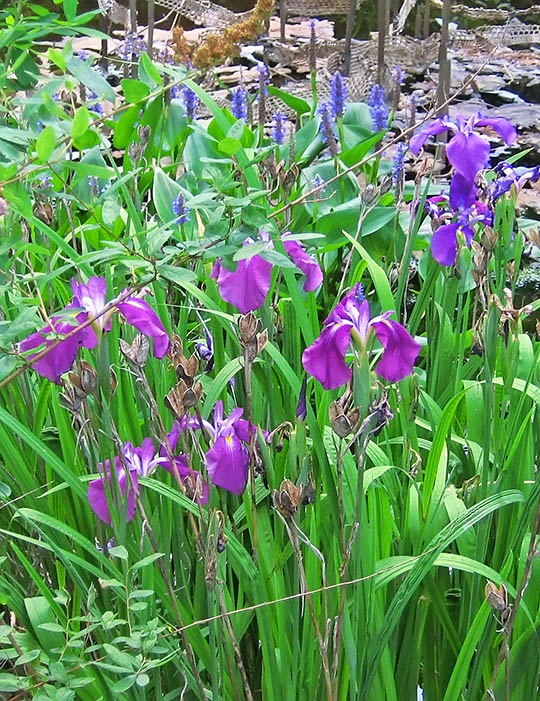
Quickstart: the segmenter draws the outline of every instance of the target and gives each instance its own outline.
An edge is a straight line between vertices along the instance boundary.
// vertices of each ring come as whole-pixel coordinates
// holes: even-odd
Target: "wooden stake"
[[[287,4],[286,0],[280,0],[280,41],[284,43],[286,40],[286,36],[285,32],[287,17]]]
[[[424,5],[424,18],[423,35],[425,39],[429,36],[430,16],[431,5],[430,4],[430,0],[425,0]]]
[[[437,89],[437,104],[438,108],[437,115],[440,117],[448,113],[448,106],[447,102],[450,90],[450,62],[448,58],[448,50],[449,24],[451,8],[451,0],[444,0],[442,18],[443,22],[441,32],[441,37],[439,51],[439,79]]]
[[[153,52],[154,20],[155,22],[155,4],[154,0],[148,0],[148,31],[147,52],[150,58],[152,58]]]
[[[378,7],[378,52],[377,75],[377,83],[382,86],[384,79],[385,53],[385,43],[389,21],[389,13],[390,9],[389,4],[389,0],[379,0]]]
[[[344,73],[347,77],[350,73],[351,53],[352,36],[353,34],[355,21],[357,0],[349,0],[349,8],[346,25],[345,47],[344,64]]]

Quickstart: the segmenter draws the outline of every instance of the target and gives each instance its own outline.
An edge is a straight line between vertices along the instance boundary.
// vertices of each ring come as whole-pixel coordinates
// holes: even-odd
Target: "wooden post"
[[[437,105],[438,109],[437,114],[440,117],[448,113],[448,105],[442,107],[443,103],[448,99],[450,90],[450,62],[448,58],[448,48],[449,26],[451,7],[451,0],[444,0],[443,5],[441,37],[439,51],[439,77],[437,89]]]
[[[129,4],[130,12],[130,30],[132,34],[132,39],[135,40],[138,35],[137,11],[136,6],[136,0],[130,0]],[[133,60],[133,56],[131,57],[132,61],[128,69],[128,74],[130,78],[135,78],[136,74],[136,66]]]
[[[419,38],[421,36],[422,18],[422,8],[420,5],[416,5],[416,10],[414,30],[414,34],[415,38]]]
[[[345,47],[344,64],[344,73],[347,77],[350,73],[351,55],[352,34],[353,35],[356,13],[357,0],[349,0],[349,8],[346,25]]]
[[[425,0],[424,5],[424,15],[423,20],[424,18],[423,35],[425,39],[429,36],[430,16],[431,5],[430,4],[430,0]]]
[[[280,41],[285,43],[286,37],[285,31],[287,18],[287,0],[280,0]]]
[[[108,61],[108,40],[101,38],[101,54],[100,63],[104,71],[107,67]],[[101,30],[104,34],[108,35],[111,27],[111,24],[107,22],[107,17],[104,12],[101,16]]]
[[[147,52],[150,58],[152,58],[153,52],[153,38],[154,32],[155,10],[155,5],[154,0],[148,0],[148,33],[147,48]]]
[[[379,0],[378,7],[378,52],[377,75],[377,83],[382,86],[384,79],[385,53],[385,43],[389,21],[389,0]]]
[[[129,6],[130,8],[130,29],[136,38],[138,31],[137,21],[137,17],[136,0],[130,0]]]

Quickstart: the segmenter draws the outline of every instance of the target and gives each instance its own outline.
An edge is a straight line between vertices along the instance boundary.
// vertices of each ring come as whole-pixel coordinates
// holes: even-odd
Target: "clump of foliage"
[[[272,88],[263,65],[257,95],[238,94],[232,111],[219,106],[184,66],[159,65],[143,51],[115,90],[98,71],[97,56],[76,54],[70,41],[45,53],[35,46],[37,26],[69,35],[85,22],[74,2],[64,3],[67,20],[19,6],[1,10],[0,81],[7,107],[0,116],[0,300],[0,567],[0,693],[44,699],[154,698],[273,698],[425,699],[535,698],[538,678],[539,416],[538,339],[524,325],[540,307],[538,299],[515,302],[522,261],[539,250],[538,235],[518,215],[519,191],[540,177],[540,169],[519,170],[518,157],[495,165],[486,129],[511,145],[519,136],[508,121],[484,117],[431,120],[392,138],[383,88],[375,86],[369,104],[347,102],[346,83],[336,74],[330,102],[320,106]],[[438,181],[422,151],[443,130],[453,133],[445,151],[452,171],[451,182]],[[270,127],[250,124],[246,101],[263,103],[269,94],[284,100]]]

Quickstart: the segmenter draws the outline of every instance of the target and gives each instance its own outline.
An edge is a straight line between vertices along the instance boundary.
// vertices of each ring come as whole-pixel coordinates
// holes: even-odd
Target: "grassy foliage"
[[[38,52],[21,53],[38,38],[27,27],[39,20],[11,9],[1,14],[0,87],[9,107],[0,116],[0,188],[6,212],[1,218],[0,433],[0,601],[2,605],[0,692],[45,699],[181,698],[346,699],[414,699],[419,685],[426,699],[479,699],[491,688],[495,698],[537,698],[540,570],[535,556],[538,547],[539,343],[522,325],[522,317],[540,306],[515,310],[512,301],[527,240],[517,219],[515,189],[497,201],[493,228],[480,224],[476,236],[481,251],[461,246],[455,266],[443,267],[431,257],[424,201],[441,190],[427,174],[399,190],[389,180],[389,135],[373,134],[367,105],[351,104],[336,132],[340,154],[332,157],[319,134],[320,116],[304,101],[290,101],[299,114],[294,139],[277,146],[258,128],[237,120],[179,67],[158,65],[142,53],[134,74],[115,92],[100,75],[93,60],[74,56],[70,43],[47,54],[55,74],[45,78],[22,68]],[[211,485],[208,504],[190,497],[189,488],[160,467],[149,476],[140,476],[135,518],[126,523],[127,501],[114,478],[107,490],[113,524],[101,522],[88,504],[87,487],[128,440],[136,447],[151,436],[157,451],[174,422],[165,398],[179,380],[170,357],[135,364],[120,351],[120,341],[134,342],[137,330],[116,318],[95,349],[81,348],[73,372],[60,387],[38,374],[17,345],[71,303],[70,281],[86,282],[92,275],[106,278],[110,301],[127,288],[145,296],[169,334],[180,336],[186,357],[199,353],[194,382],[202,385],[189,416],[210,421],[217,401],[223,401],[226,416],[238,406],[257,431],[248,443],[250,484],[240,497]],[[323,322],[342,295],[361,281],[373,316],[391,310],[423,346],[413,374],[392,385],[371,373],[360,421],[341,437],[328,412],[345,389],[328,391],[307,375],[307,415],[296,415],[305,376],[301,354],[320,334]],[[251,356],[241,335],[238,310],[224,301],[210,272],[217,257],[228,270],[256,254],[273,264],[271,289],[256,315],[269,338]],[[288,230],[316,257],[326,275],[320,289],[306,293],[280,238]],[[181,436],[179,449],[205,478],[210,436],[192,429]],[[192,88],[211,116],[189,120],[181,99],[169,98],[172,84]],[[514,609],[485,600],[485,580],[505,586]],[[101,116],[87,100],[89,90],[114,104]],[[92,368],[92,391],[73,391],[86,366]],[[190,217],[178,224],[173,202],[181,195]],[[213,342],[213,365],[199,357],[210,332]],[[271,234],[273,249],[260,239],[261,228]],[[381,354],[377,344],[370,357],[373,370]],[[24,24],[22,45],[10,38]],[[317,191],[312,182],[316,174],[326,181]]]

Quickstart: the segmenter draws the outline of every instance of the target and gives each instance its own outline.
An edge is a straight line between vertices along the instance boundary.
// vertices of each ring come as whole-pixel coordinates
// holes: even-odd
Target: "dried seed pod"
[[[495,247],[497,240],[497,232],[493,229],[491,227],[485,226],[482,234],[481,241],[483,246],[487,252],[491,252]]]
[[[141,368],[146,364],[149,352],[149,341],[148,337],[142,334],[138,334],[131,345],[120,338],[120,349],[123,355],[131,362],[135,365]]]
[[[492,581],[488,581],[485,587],[485,594],[487,602],[493,610],[501,612],[506,610],[508,607],[508,595],[506,587],[503,582],[498,588]]]
[[[273,491],[273,498],[274,506],[287,518],[292,518],[297,513],[302,497],[302,488],[294,485],[288,478],[282,481],[279,490]]]
[[[34,214],[39,220],[48,225],[51,223],[54,217],[54,210],[52,206],[49,202],[42,202],[40,203],[36,203],[33,208]]]
[[[365,205],[371,204],[377,196],[377,190],[376,186],[370,183],[366,187],[362,194],[362,199]]]
[[[75,414],[79,413],[82,406],[82,400],[80,396],[73,385],[65,385],[64,390],[59,396],[60,400],[62,404],[70,413]]]
[[[88,394],[93,394],[97,387],[97,374],[93,367],[85,360],[80,360],[80,381],[81,389]]]
[[[257,355],[264,349],[268,341],[268,332],[266,328],[259,334],[257,333],[260,327],[260,322],[251,311],[240,317],[238,324],[240,335],[239,333],[240,342],[246,354],[247,362],[252,362]]]
[[[333,402],[330,406],[329,411],[329,417],[332,428],[337,435],[343,438],[354,432],[358,425],[360,418],[360,412],[357,407],[347,412],[346,405],[349,396],[344,394],[341,399]]]
[[[199,367],[199,359],[195,353],[188,359],[183,352],[183,344],[181,339],[178,335],[173,334],[169,356],[176,371],[178,379],[184,382],[187,387],[192,387],[194,383],[194,379]]]
[[[138,134],[140,142],[142,149],[144,149],[148,142],[151,130],[151,127],[148,125],[143,126],[141,124],[138,128]]]
[[[240,332],[240,340],[247,345],[252,344],[256,337],[259,326],[259,321],[255,316],[251,310],[250,312],[240,317],[238,324]]]
[[[301,504],[304,506],[314,503],[316,499],[316,493],[314,484],[310,481],[309,483],[301,485]]]

